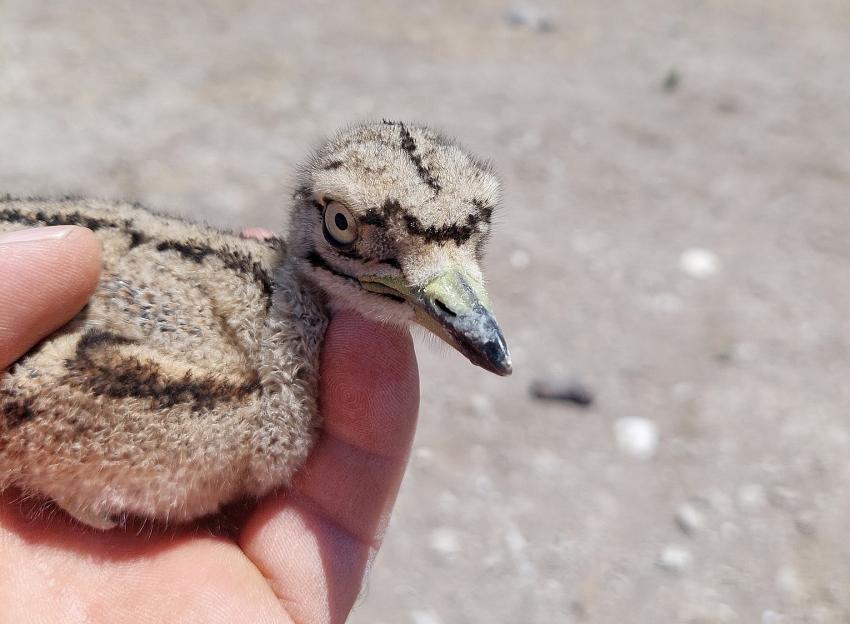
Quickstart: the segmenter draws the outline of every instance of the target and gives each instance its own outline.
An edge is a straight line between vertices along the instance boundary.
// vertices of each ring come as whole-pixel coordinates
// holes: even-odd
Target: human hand
[[[324,419],[324,433],[291,490],[266,497],[240,524],[233,537],[214,535],[198,526],[151,534],[122,530],[99,532],[84,528],[54,509],[33,517],[33,508],[10,490],[0,496],[0,623],[52,622],[276,622],[318,623],[344,622],[359,592],[365,569],[377,549],[406,464],[418,409],[418,374],[409,332],[382,326],[350,313],[340,313],[330,322],[323,349],[320,403]],[[69,320],[82,308],[97,283],[100,266],[99,244],[92,233],[79,227],[41,228],[55,235],[52,239],[6,242],[8,235],[0,236],[0,372],[45,336]]]

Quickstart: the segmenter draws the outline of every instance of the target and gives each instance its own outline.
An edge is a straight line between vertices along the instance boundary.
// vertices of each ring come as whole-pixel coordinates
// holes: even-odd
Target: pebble
[[[527,548],[527,541],[519,529],[514,526],[509,526],[505,531],[503,535],[504,540],[513,556],[521,556]]]
[[[505,13],[504,18],[509,25],[517,28],[521,27],[533,29],[542,32],[550,32],[556,27],[550,17],[537,8],[526,4],[516,4]]]
[[[476,495],[481,498],[489,498],[498,492],[497,488],[495,487],[491,478],[485,474],[476,475],[472,480],[472,488]]]
[[[547,380],[534,380],[530,387],[530,395],[536,399],[561,401],[573,404],[582,407],[588,407],[594,402],[594,394],[587,386],[575,380],[558,380],[551,379]]]
[[[761,619],[761,624],[782,624],[785,620],[784,616],[777,612],[770,610],[766,610],[762,612]]]
[[[692,562],[692,556],[690,552],[683,548],[675,546],[667,546],[662,551],[657,562],[660,567],[670,572],[680,573],[689,567]]]
[[[798,600],[804,597],[805,591],[804,583],[796,569],[788,565],[782,565],[777,571],[775,579],[775,583],[778,590],[787,596],[792,600]]]
[[[671,68],[665,77],[662,83],[662,89],[666,92],[671,93],[677,90],[680,85],[682,78],[681,74],[674,68]]]
[[[422,446],[415,449],[414,454],[414,461],[417,467],[428,467],[434,464],[434,454],[431,448]]]
[[[814,511],[810,510],[803,510],[796,514],[794,521],[795,527],[800,534],[810,537],[816,535],[816,515]]]
[[[519,270],[525,269],[530,265],[531,261],[530,255],[524,250],[520,249],[516,249],[509,255],[509,261],[512,267]]]
[[[432,610],[417,610],[410,613],[412,624],[442,624],[442,621],[438,615]]]
[[[460,549],[460,540],[457,531],[448,527],[439,527],[432,531],[430,537],[430,546],[432,550],[444,556],[449,557],[457,553]]]
[[[681,255],[679,263],[681,270],[692,277],[697,278],[707,278],[713,276],[719,271],[720,263],[716,254],[711,250],[700,248],[693,248],[687,250]]]
[[[737,491],[737,503],[741,511],[752,513],[757,512],[764,508],[767,502],[767,499],[764,488],[760,485],[755,483],[748,483],[740,486]]]
[[[702,528],[704,521],[703,516],[695,506],[686,503],[679,506],[676,511],[675,518],[676,524],[682,532],[688,535],[692,535]]]
[[[474,393],[469,398],[469,402],[474,412],[480,415],[492,413],[493,411],[493,403],[489,396],[479,393]]]
[[[655,454],[658,444],[658,433],[656,425],[648,419],[636,417],[625,417],[617,420],[614,424],[614,431],[617,444],[621,452],[640,459],[649,459]]]

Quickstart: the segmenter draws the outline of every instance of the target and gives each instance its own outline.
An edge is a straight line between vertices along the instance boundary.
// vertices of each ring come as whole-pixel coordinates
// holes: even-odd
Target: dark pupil
[[[346,230],[348,227],[348,222],[345,216],[341,213],[337,213],[334,217],[334,221],[337,228],[342,231]]]

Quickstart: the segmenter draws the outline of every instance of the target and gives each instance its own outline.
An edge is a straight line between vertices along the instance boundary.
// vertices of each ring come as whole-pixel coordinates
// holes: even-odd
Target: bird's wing
[[[104,265],[100,283],[89,304],[74,320],[17,363],[0,398],[9,403],[14,394],[17,413],[29,395],[34,399],[44,387],[65,387],[70,395],[80,394],[148,408],[169,407],[187,402],[196,408],[243,398],[258,390],[259,379],[251,357],[271,303],[273,272],[285,252],[281,242],[247,240],[180,220],[156,215],[135,205],[88,200],[0,200],[0,231],[48,225],[80,225],[93,229],[104,247]]]

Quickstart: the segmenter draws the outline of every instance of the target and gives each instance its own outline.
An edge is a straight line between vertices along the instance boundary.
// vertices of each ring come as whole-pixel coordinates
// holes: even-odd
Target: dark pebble
[[[538,380],[531,383],[530,392],[533,398],[544,400],[549,400],[566,402],[583,407],[587,407],[591,405],[595,398],[593,392],[584,385],[577,381],[563,380],[558,381],[552,380]]]

